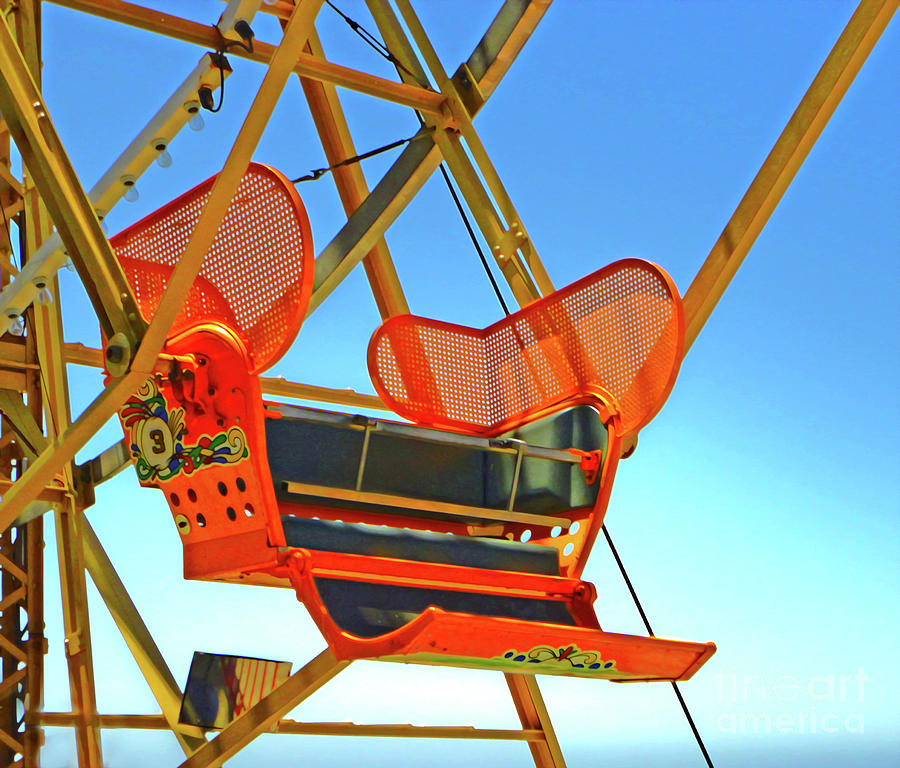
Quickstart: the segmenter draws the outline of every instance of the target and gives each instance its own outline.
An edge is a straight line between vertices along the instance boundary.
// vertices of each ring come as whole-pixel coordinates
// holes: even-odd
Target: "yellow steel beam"
[[[541,731],[543,738],[539,741],[531,741],[529,745],[536,768],[565,768],[565,761],[535,676],[509,673],[504,674],[523,728]]]
[[[65,637],[65,652],[69,675],[70,693],[77,719],[75,726],[79,768],[102,768],[99,727],[93,722],[96,716],[96,698],[94,682],[92,650],[81,534],[80,529],[84,520],[82,512],[70,500],[55,513],[57,546]]]
[[[771,151],[683,298],[687,323],[685,350],[691,346],[800,167],[899,5],[897,0],[862,0]]]
[[[59,569],[71,702],[77,716],[75,725],[76,749],[80,765],[86,768],[101,768],[100,730],[89,723],[96,712],[96,702],[89,619],[80,539],[77,528],[81,514],[72,495],[72,473],[70,464],[63,467],[63,497],[56,516]],[[32,415],[39,423],[43,414],[48,437],[55,437],[70,420],[67,377],[62,354],[62,322],[59,302],[29,311],[29,334],[26,340],[26,360],[38,362],[38,372],[28,372],[26,392]],[[47,650],[43,632],[43,520],[20,526],[20,536],[25,535],[25,561],[32,577],[28,583],[28,639],[24,646],[28,675],[24,697],[26,724],[23,740],[23,762],[27,768],[38,767],[42,735],[37,726],[29,722],[33,712],[41,710],[43,697],[43,657]],[[22,194],[25,236],[23,262],[31,258],[52,230],[45,204],[38,195],[36,170],[22,152],[26,164]],[[40,87],[41,67],[40,0],[19,3],[15,17],[16,38],[22,58],[36,88]],[[83,199],[79,198],[71,206],[67,200],[58,201],[59,208],[76,218],[83,210]],[[61,161],[63,172],[72,173],[64,154],[59,158],[43,158],[50,166],[54,160]],[[101,260],[107,258],[108,244],[101,234],[98,240]],[[58,150],[58,140],[50,131],[46,136],[51,150]],[[113,269],[111,286],[117,290],[121,274]],[[77,178],[69,178],[69,185],[83,197]],[[49,505],[32,503],[29,507],[47,509]],[[52,281],[53,292],[58,296],[55,277]],[[88,216],[82,223],[97,224]],[[97,254],[89,254],[92,267]],[[121,295],[115,309],[121,309]]]
[[[192,102],[198,105],[199,89],[204,86],[214,91],[230,76],[230,69],[221,70],[213,62],[213,55],[208,53],[201,57],[200,62],[126,148],[88,193],[88,198],[100,219],[106,216],[128,190],[121,180],[128,177],[139,179],[158,155],[157,145],[161,141],[167,146],[191,117],[185,106]],[[67,259],[59,235],[51,234],[40,239],[39,246],[29,250],[28,259],[15,281],[0,293],[0,317],[20,313],[32,303],[37,291],[36,283],[48,283]]]
[[[115,414],[121,403],[139,387],[149,373],[134,370],[115,380],[95,398],[82,415],[60,433],[3,496],[0,506],[0,529],[6,529],[24,510],[28,503],[37,498],[64,465],[73,459],[77,451]]]
[[[271,59],[262,83],[221,171],[215,179],[204,207],[178,263],[172,273],[166,291],[148,328],[141,347],[134,359],[139,368],[153,365],[190,287],[193,283],[212,244],[229,204],[234,196],[251,160],[252,156],[297,59],[313,29],[315,19],[323,0],[300,0],[284,29],[284,37]]]
[[[27,677],[25,683],[25,693],[27,704],[26,717],[31,713],[42,710],[43,704],[43,659],[48,650],[44,632],[44,596],[43,565],[44,559],[43,519],[37,519],[20,528],[20,535],[24,532],[25,540],[26,561],[35,576],[29,579],[26,606],[28,617],[26,628],[27,636],[25,643]],[[27,724],[23,738],[25,747],[24,758],[25,768],[36,768],[39,764],[39,754],[43,739],[43,735],[38,726]]]
[[[398,7],[440,91],[446,98],[455,131],[437,132],[435,138],[501,270],[518,302],[522,305],[553,291],[553,285],[530,240],[519,215],[487,154],[472,124],[472,118],[457,90],[456,84],[448,78],[439,59],[410,3],[406,0],[398,0]],[[460,143],[460,132],[465,140],[481,172],[479,176]],[[499,211],[495,207],[491,197],[496,200]]]
[[[85,518],[82,523],[85,564],[89,573],[163,713],[163,727],[167,727],[174,733],[187,756],[205,744],[201,729],[178,724],[182,692],[151,635],[90,524]]]
[[[262,393],[268,395],[379,410],[389,410],[377,396],[357,392],[349,388],[343,389],[323,387],[295,382],[278,377],[260,377]],[[99,368],[104,366],[102,350],[87,347],[80,343],[65,343],[65,362]],[[4,348],[0,341],[0,349]]]
[[[301,77],[301,84],[330,166],[357,154],[349,130],[336,89],[332,84]],[[409,309],[386,243],[382,236],[362,261],[378,308],[382,318],[408,313]],[[355,163],[334,169],[332,175],[344,208],[349,218],[369,194],[361,164]],[[319,58],[325,58],[318,36],[312,34],[306,51]]]
[[[472,115],[491,96],[549,7],[552,0],[506,0],[470,57],[460,69],[464,68],[472,88],[478,95],[475,109],[469,108]]]
[[[103,329],[109,338],[120,332],[132,349],[140,339],[144,326],[125,276],[115,257],[55,130],[38,88],[4,18],[0,27],[0,108],[31,177],[37,186],[90,297]]]
[[[440,114],[444,97],[434,91],[391,81],[325,61],[313,55],[301,52],[294,61],[293,72],[304,77],[329,83],[397,103],[429,114]],[[222,43],[215,28],[120,0],[50,0],[50,2],[214,50]],[[228,55],[241,57],[267,64],[275,52],[275,46],[254,40],[253,51],[249,52],[238,48],[231,48]]]
[[[184,762],[180,768],[217,768],[259,735],[269,730],[278,723],[281,718],[349,665],[351,661],[338,661],[330,649],[326,649],[271,692],[239,718],[226,727],[212,740],[202,747]]]
[[[304,722],[287,719],[281,719],[270,732],[283,734],[407,738],[427,738],[465,740],[489,740],[537,742],[545,740],[544,731],[536,729],[489,729],[470,726],[422,726],[407,724],[359,724],[351,722]],[[98,714],[97,721],[99,728],[106,729],[161,730],[169,729],[168,723],[163,715],[113,714]],[[71,727],[76,716],[69,712],[40,712],[35,715],[36,721],[45,726],[56,727]]]

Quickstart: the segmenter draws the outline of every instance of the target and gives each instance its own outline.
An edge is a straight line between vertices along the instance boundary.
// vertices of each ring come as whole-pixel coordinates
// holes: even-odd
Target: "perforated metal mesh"
[[[289,347],[300,328],[311,295],[314,267],[314,255],[308,218],[297,193],[286,178],[270,167],[251,163],[240,184],[198,276],[170,332],[170,337],[199,322],[221,321],[236,331],[246,344],[256,374],[274,364]],[[142,314],[148,322],[156,311],[172,270],[182,255],[215,181],[214,176],[110,240],[136,296]]]
[[[381,398],[400,415],[419,423],[487,434],[502,432],[565,403],[599,393],[619,409],[623,435],[639,429],[659,410],[674,382],[683,350],[684,323],[680,297],[669,275],[654,265],[635,258],[615,263],[539,301],[482,330],[406,315],[390,319],[377,330],[369,345],[369,371]]]

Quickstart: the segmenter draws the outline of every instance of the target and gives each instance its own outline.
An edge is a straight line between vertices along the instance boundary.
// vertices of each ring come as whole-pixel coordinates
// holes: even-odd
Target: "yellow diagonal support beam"
[[[93,304],[102,328],[107,337],[121,332],[133,350],[141,337],[145,325],[136,307],[131,290],[107,240],[53,125],[39,89],[35,83],[4,17],[0,25],[0,108],[12,136],[52,218]]]
[[[398,83],[326,61],[309,53],[301,52],[294,62],[294,70],[298,75],[343,87],[432,114],[440,114],[444,97],[434,91],[402,83]],[[173,15],[119,0],[49,0],[56,4],[214,50],[219,46],[220,40],[215,28]],[[239,48],[230,48],[228,55],[265,63],[270,60],[276,48],[261,41],[254,41],[253,50],[249,51]]]
[[[758,236],[898,7],[898,0],[862,0],[723,231],[686,293],[684,299],[687,328],[685,350],[690,348]]]
[[[261,700],[183,763],[181,768],[217,768],[257,737],[275,727],[281,718],[349,665],[351,661],[338,661],[330,649],[326,649]]]
[[[217,176],[187,245],[171,275],[166,291],[151,322],[140,350],[135,358],[135,365],[144,368],[153,366],[169,331],[182,306],[184,298],[197,275],[218,231],[228,206],[233,198],[248,167],[255,149],[297,60],[313,29],[313,23],[324,0],[300,0],[285,27],[282,41],[271,58],[269,67],[221,172]]]
[[[93,529],[85,518],[81,522],[85,565],[161,709],[164,721],[173,732],[188,756],[206,743],[199,729],[179,725],[178,721],[181,703],[181,692],[170,670]]]
[[[330,84],[301,77],[301,84],[329,164],[334,165],[357,154],[335,86]],[[378,308],[382,318],[408,313],[409,309],[385,240],[380,238],[362,261]],[[360,163],[334,168],[333,179],[348,217],[356,210],[370,193]],[[307,46],[307,51],[319,58],[325,59],[321,44],[316,35],[312,35]]]

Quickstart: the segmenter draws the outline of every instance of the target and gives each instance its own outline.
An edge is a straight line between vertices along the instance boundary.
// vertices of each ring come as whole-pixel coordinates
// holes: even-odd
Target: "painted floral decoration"
[[[249,455],[245,433],[236,425],[213,436],[203,435],[195,445],[185,445],[183,439],[185,433],[184,408],[167,409],[166,399],[160,394],[155,376],[143,383],[137,394],[127,400],[120,412],[125,428],[130,430],[131,442],[130,447],[140,481],[144,483],[165,482],[182,473],[189,475],[201,468],[214,464],[227,464],[239,462]]]

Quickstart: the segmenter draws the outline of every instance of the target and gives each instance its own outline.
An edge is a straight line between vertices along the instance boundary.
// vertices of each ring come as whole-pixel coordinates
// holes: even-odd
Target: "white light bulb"
[[[14,336],[23,336],[25,329],[25,325],[24,320],[21,315],[16,314],[9,316],[9,321],[8,332]]]
[[[37,304],[45,306],[49,305],[53,303],[53,297],[46,284],[36,285],[38,289],[35,300]]]
[[[263,0],[264,4],[271,6],[272,6],[276,4],[277,0]]]
[[[171,166],[173,162],[172,156],[170,154],[164,147],[157,155],[156,160],[157,165],[162,168],[167,168]]]
[[[192,100],[185,103],[183,107],[189,115],[188,125],[192,131],[199,132],[204,128],[205,122],[200,112],[201,110],[201,106],[200,102],[196,100]]]
[[[77,271],[71,259],[67,259],[63,265],[66,270],[73,273],[77,272]]]
[[[127,174],[120,177],[120,181],[125,188],[124,199],[128,202],[136,202],[139,198],[139,193],[136,187],[136,179],[133,175]]]

